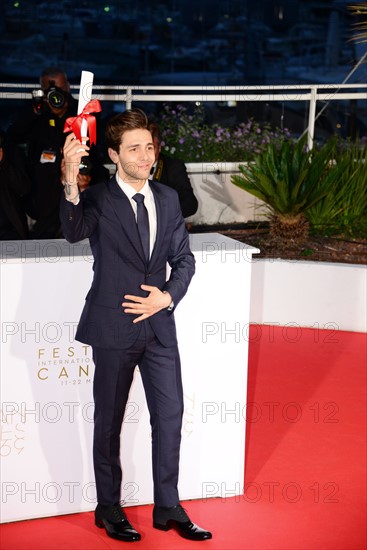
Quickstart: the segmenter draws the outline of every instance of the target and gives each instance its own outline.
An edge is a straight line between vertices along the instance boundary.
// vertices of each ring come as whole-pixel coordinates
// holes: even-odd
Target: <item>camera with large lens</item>
[[[68,93],[56,86],[54,81],[50,81],[48,89],[44,90],[41,89],[32,91],[32,97],[33,105],[35,112],[40,113],[44,107],[45,103],[54,109],[60,109],[64,107],[66,100],[67,102]]]
[[[55,109],[61,109],[64,105],[67,99],[67,92],[66,92],[60,88],[56,87],[54,82],[50,80],[50,86],[45,92],[45,96],[49,105]]]

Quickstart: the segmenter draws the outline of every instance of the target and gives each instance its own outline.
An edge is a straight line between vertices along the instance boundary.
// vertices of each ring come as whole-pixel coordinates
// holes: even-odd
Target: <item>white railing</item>
[[[367,84],[342,84],[302,84],[290,85],[228,86],[169,86],[97,85],[93,87],[93,97],[102,101],[124,102],[126,108],[131,108],[135,102],[236,102],[265,101],[286,102],[284,101],[308,102],[308,126],[305,130],[308,134],[308,146],[312,149],[314,137],[317,106],[317,102],[329,102],[337,100],[364,100],[367,108]],[[0,99],[27,99],[31,97],[31,90],[40,87],[36,84],[0,83]],[[70,89],[77,98],[79,86],[73,84]]]

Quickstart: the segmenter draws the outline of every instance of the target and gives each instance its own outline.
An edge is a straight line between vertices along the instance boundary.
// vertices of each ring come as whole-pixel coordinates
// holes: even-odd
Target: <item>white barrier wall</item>
[[[196,213],[187,219],[195,225],[206,224],[223,224],[242,223],[250,221],[262,221],[266,220],[267,209],[264,207],[264,203],[249,193],[238,187],[231,182],[231,177],[233,174],[240,175],[239,167],[240,163],[212,162],[204,162],[200,163],[190,163],[186,164],[187,169],[194,192],[198,200],[198,209]]]
[[[335,330],[340,330],[358,332],[367,332],[367,266],[337,263],[259,259],[255,257],[252,266],[252,277],[250,319],[252,323],[284,326],[307,327],[328,330],[331,336]]]
[[[75,330],[92,277],[92,259],[87,241],[72,246],[63,240],[53,241],[24,241],[0,242],[1,310],[1,522],[93,510],[96,504],[92,457],[93,404],[92,395],[93,365],[90,348],[74,340]],[[187,295],[177,308],[176,317],[182,363],[185,403],[179,488],[181,499],[216,497],[243,493],[245,440],[245,409],[247,385],[247,338],[238,337],[239,326],[243,332],[249,328],[251,257],[257,250],[217,234],[191,235],[192,248],[197,262],[197,270]],[[123,498],[127,506],[152,502],[152,487],[149,420],[139,373],[137,369],[122,432]]]

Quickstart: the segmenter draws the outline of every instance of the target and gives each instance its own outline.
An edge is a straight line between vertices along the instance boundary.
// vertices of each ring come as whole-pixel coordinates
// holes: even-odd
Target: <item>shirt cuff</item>
[[[80,196],[79,195],[73,199],[70,199],[66,198],[67,201],[70,202],[75,205],[75,206],[79,204],[80,200]]]

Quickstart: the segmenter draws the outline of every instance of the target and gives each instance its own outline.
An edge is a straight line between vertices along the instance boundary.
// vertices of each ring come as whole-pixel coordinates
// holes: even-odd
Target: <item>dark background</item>
[[[171,85],[238,85],[320,83],[342,83],[365,50],[367,45],[358,45],[351,39],[355,33],[353,26],[358,20],[348,9],[348,5],[359,3],[340,0],[319,1],[293,0],[224,0],[220,2],[208,0],[157,0],[152,3],[141,0],[114,0],[103,2],[99,0],[88,0],[79,2],[50,0],[46,2],[1,0],[2,16],[0,24],[0,82],[38,83],[38,76],[45,67],[59,65],[65,70],[72,84],[79,84],[81,70],[91,70],[95,76],[94,84]],[[265,105],[260,103],[244,110],[236,106],[236,115],[228,118],[226,104],[211,111],[211,122],[226,120],[234,122],[252,115],[260,119],[269,116],[269,111],[275,111],[274,122],[280,120],[280,111],[290,112],[299,109],[294,106]],[[334,104],[328,110],[328,132],[340,127],[348,135],[351,125],[347,119],[356,108],[346,103]],[[14,110],[19,108],[19,104],[3,99],[0,103],[0,127],[6,128]],[[358,124],[354,123],[354,132],[365,132],[366,106],[358,105]],[[347,82],[366,82],[366,63]],[[298,112],[303,125],[307,114]]]

